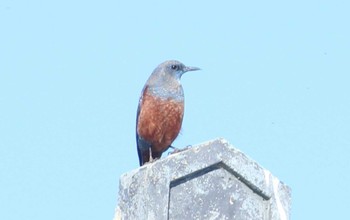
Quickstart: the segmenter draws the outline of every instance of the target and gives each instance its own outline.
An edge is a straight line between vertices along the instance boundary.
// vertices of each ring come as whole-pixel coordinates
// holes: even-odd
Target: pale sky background
[[[203,70],[185,74],[182,79],[186,98],[184,123],[181,134],[174,144],[178,147],[199,143],[222,136],[292,188],[292,219],[299,220],[321,219],[347,219],[350,208],[350,191],[348,187],[350,180],[350,76],[350,2],[337,0],[319,1],[132,1],[40,1],[0,0],[0,220],[112,219],[117,202],[118,182],[121,174],[137,168],[138,164],[135,142],[135,115],[140,92],[149,75],[158,64],[168,59],[178,59],[187,65],[199,67]]]

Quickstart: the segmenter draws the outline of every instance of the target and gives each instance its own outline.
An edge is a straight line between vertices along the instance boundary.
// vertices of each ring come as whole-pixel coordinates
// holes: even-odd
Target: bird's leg
[[[153,157],[152,155],[152,151],[150,147],[149,150],[149,161],[144,164],[149,164],[154,162],[159,159],[157,156]]]
[[[152,163],[153,161],[152,152],[151,148],[149,148],[149,163]]]
[[[170,146],[168,147],[173,149],[173,151],[168,153],[171,154],[172,154],[184,151],[190,148],[191,146],[192,148],[192,145],[188,145],[185,147],[181,149],[175,147],[170,145]]]
[[[170,145],[171,146],[167,147],[173,149],[173,151],[168,153],[168,155],[176,153],[181,152],[181,149],[175,147]]]
[[[171,145],[167,148],[171,148],[175,150],[179,150],[179,149]]]

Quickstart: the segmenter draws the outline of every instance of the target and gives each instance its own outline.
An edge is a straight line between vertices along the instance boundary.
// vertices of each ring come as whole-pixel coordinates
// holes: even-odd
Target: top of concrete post
[[[291,189],[254,161],[223,139],[216,139],[190,148],[184,151],[173,154],[129,172],[121,176],[118,203],[116,210],[115,219],[153,219],[157,220],[178,219],[244,219],[285,220],[289,219],[291,199]]]

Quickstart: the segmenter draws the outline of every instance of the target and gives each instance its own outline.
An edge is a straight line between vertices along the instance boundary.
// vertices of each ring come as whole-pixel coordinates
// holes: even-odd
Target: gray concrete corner
[[[286,220],[290,219],[291,197],[291,189],[254,161],[223,139],[216,139],[190,148],[184,151],[170,155],[164,158],[122,175],[120,181],[118,203],[114,219],[133,220],[147,220],[218,219],[234,219],[243,220],[247,219],[268,220]]]

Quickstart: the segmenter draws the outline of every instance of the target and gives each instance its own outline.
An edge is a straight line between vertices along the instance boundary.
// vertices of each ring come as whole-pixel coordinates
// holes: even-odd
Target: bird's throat
[[[154,96],[164,100],[168,100],[171,99],[177,101],[184,101],[184,93],[181,84],[178,83],[174,85],[158,86],[149,87],[148,90]]]

